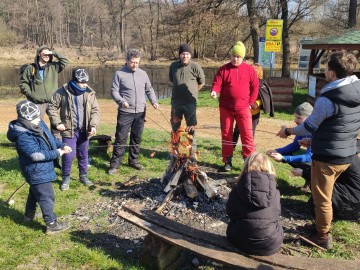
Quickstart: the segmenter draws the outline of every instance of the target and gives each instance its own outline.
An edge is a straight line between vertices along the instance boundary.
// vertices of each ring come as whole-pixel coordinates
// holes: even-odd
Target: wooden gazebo
[[[324,73],[318,73],[314,74],[314,68],[321,59],[325,52],[342,50],[353,51],[358,58],[360,55],[360,29],[350,29],[342,32],[337,35],[330,36],[317,39],[305,42],[302,46],[303,49],[310,49],[311,51],[309,62],[308,70],[309,82],[309,97],[314,99],[317,95],[320,89],[326,84],[325,77]],[[358,71],[355,75],[359,75]]]

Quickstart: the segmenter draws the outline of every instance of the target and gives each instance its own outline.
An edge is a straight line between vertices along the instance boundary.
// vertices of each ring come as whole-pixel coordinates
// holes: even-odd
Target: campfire
[[[208,198],[213,198],[217,195],[216,191],[209,183],[207,174],[203,171],[201,171],[196,161],[198,152],[193,151],[193,136],[185,132],[184,128],[180,128],[177,132],[172,132],[172,139],[170,153],[171,151],[171,160],[161,180],[162,183],[167,183],[164,190],[167,194],[163,202],[157,210],[157,213],[161,211],[168,201],[178,194],[185,191],[186,195],[191,198],[194,198],[198,196],[198,190],[203,190]],[[186,141],[181,141],[182,135],[186,136]]]

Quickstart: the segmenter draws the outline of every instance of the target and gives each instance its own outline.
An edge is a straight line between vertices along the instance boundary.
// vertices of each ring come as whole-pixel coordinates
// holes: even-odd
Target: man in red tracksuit
[[[242,155],[245,158],[255,151],[252,129],[252,121],[250,109],[257,109],[256,100],[258,96],[259,80],[253,67],[243,61],[246,51],[244,44],[239,41],[230,49],[231,61],[221,67],[217,72],[214,78],[211,91],[211,97],[216,98],[220,93],[219,103],[221,127],[222,139],[222,158],[225,166],[220,169],[223,171],[230,171],[232,168],[231,160],[233,155],[233,145],[232,141],[234,120],[236,120],[240,133],[242,145]]]

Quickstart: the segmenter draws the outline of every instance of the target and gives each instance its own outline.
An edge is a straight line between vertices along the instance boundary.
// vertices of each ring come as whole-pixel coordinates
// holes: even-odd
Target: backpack
[[[24,64],[20,66],[19,72],[19,76],[20,78],[22,77],[24,72],[29,65],[33,66],[32,67],[32,70],[30,80],[30,84],[31,84],[30,86],[32,89],[35,82],[35,64]]]
[[[32,71],[31,76],[34,77],[35,72],[35,68],[34,64],[24,64],[20,66],[19,72],[19,76],[21,77],[28,66],[31,65],[32,67]]]

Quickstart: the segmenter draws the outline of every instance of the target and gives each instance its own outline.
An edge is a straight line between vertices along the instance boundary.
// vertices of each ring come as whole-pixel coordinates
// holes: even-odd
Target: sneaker
[[[69,190],[69,184],[67,183],[62,183],[60,187],[60,190],[63,191]]]
[[[69,223],[65,222],[52,221],[54,222],[47,224],[46,234],[53,234],[61,232],[66,230],[71,227],[70,226]]]
[[[82,174],[84,175],[80,175],[80,182],[84,184],[85,186],[89,186],[93,185],[93,181],[92,183],[88,178],[87,174]]]
[[[229,163],[225,163],[224,166],[223,166],[217,171],[222,172],[228,172],[232,170],[232,166],[231,162],[227,162]]]
[[[107,172],[109,175],[116,175],[118,173],[118,169],[116,168],[112,168],[110,167]]]
[[[332,238],[330,233],[322,234],[318,232],[315,232],[317,233],[311,235],[309,238],[309,240],[313,242],[319,246],[327,250],[329,250],[333,248]]]
[[[144,170],[144,167],[139,163],[129,163],[129,166],[136,169],[137,170]]]

